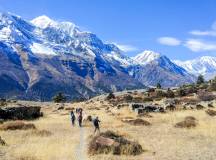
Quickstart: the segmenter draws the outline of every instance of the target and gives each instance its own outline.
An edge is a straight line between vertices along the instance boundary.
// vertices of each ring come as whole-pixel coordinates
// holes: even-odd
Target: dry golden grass
[[[25,130],[32,129],[36,129],[35,125],[31,123],[25,123],[21,121],[13,121],[9,122],[5,122],[5,123],[0,125],[0,130]]]
[[[7,142],[8,146],[0,147],[0,152],[5,152],[4,159],[9,160],[80,160],[78,159],[102,160],[180,160],[184,159],[189,160],[195,160],[199,159],[203,160],[216,159],[216,124],[216,117],[212,117],[205,113],[205,110],[188,110],[163,113],[151,113],[152,117],[143,117],[141,118],[148,121],[153,125],[149,126],[135,126],[122,122],[122,119],[129,117],[134,119],[138,118],[136,114],[132,112],[126,107],[118,109],[109,105],[105,102],[95,101],[87,103],[66,104],[66,107],[83,107],[85,115],[99,116],[101,123],[101,131],[112,130],[124,136],[130,140],[139,142],[145,151],[143,154],[136,156],[115,156],[110,154],[106,155],[105,154],[92,156],[87,155],[87,144],[94,135],[94,130],[90,122],[85,122],[83,130],[77,127],[73,127],[72,128],[68,111],[64,110],[56,111],[58,105],[50,103],[38,104],[42,106],[44,114],[45,113],[44,117],[34,121],[26,122],[29,123],[33,123],[39,131],[44,130],[48,131],[52,134],[48,136],[42,136],[38,133],[36,137],[32,130],[0,131],[0,136]],[[196,127],[191,129],[181,128],[175,128],[174,125],[178,122],[184,120],[186,116],[192,116],[196,118],[199,123]],[[109,112],[107,113],[106,107],[109,107]],[[100,110],[90,108],[100,108]],[[79,143],[81,139],[83,143]]]

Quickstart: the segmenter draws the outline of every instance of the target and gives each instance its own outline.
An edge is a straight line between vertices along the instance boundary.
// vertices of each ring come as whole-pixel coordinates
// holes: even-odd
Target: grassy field
[[[94,100],[94,101],[86,103],[86,102],[70,104],[65,104],[65,108],[72,107],[83,107],[85,116],[89,115],[98,116],[101,121],[101,131],[112,130],[124,136],[130,140],[136,141],[140,143],[145,151],[141,155],[135,156],[123,156],[103,155],[99,155],[91,156],[87,154],[88,143],[94,135],[93,131],[94,131],[93,125],[89,122],[85,121],[82,130],[78,126],[74,127],[71,126],[69,111],[63,110],[57,110],[58,105],[51,103],[40,103],[45,116],[37,120],[26,122],[35,124],[37,130],[27,130],[5,131],[0,131],[0,136],[7,142],[8,146],[0,146],[0,159],[4,160],[83,160],[87,159],[94,160],[160,160],[212,160],[216,159],[216,117],[212,117],[206,114],[204,110],[188,110],[163,113],[152,113],[150,117],[144,117],[143,119],[148,121],[152,124],[149,126],[135,126],[122,122],[122,118],[131,117],[136,118],[136,114],[132,112],[126,107],[120,109],[114,108],[110,108],[108,112],[106,109],[110,105],[106,102],[102,102]],[[175,128],[174,125],[178,122],[183,120],[187,116],[194,116],[198,121],[197,127],[189,129]],[[45,135],[35,134],[33,133],[42,130],[50,131],[52,135]],[[34,102],[19,102],[24,103],[34,104]]]

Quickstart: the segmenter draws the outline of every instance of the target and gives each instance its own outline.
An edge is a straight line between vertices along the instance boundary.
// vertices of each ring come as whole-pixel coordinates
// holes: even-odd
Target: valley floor
[[[109,105],[106,101],[105,102],[95,100],[93,101],[70,104],[69,103],[65,104],[65,108],[74,107],[80,107],[84,108],[84,114],[94,116],[98,116],[101,121],[101,131],[112,130],[119,133],[129,139],[139,142],[145,151],[141,155],[135,156],[126,156],[100,155],[91,156],[87,154],[88,143],[93,136],[94,129],[92,123],[85,121],[83,128],[76,127],[72,127],[68,110],[57,110],[59,105],[52,103],[40,103],[35,105],[41,105],[45,116],[37,120],[26,122],[35,124],[37,130],[46,130],[51,132],[52,134],[48,136],[35,135],[33,130],[0,131],[0,136],[7,142],[8,146],[0,146],[0,159],[3,160],[144,160],[211,160],[216,160],[216,117],[212,117],[206,114],[204,110],[188,110],[163,113],[152,113],[150,117],[144,117],[143,119],[148,121],[153,125],[149,126],[132,126],[121,121],[126,117],[132,117],[136,118],[136,114],[130,111],[128,107],[120,108],[122,109],[112,108],[108,113],[106,109]],[[178,122],[183,120],[187,116],[194,116],[198,121],[198,126],[194,128],[190,129],[175,128],[174,125]],[[18,102],[21,103],[28,103],[32,105],[36,103],[33,102]]]

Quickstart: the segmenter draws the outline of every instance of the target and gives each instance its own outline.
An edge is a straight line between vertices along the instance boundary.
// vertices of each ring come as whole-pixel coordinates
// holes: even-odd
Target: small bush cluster
[[[28,134],[30,135],[42,137],[47,137],[52,135],[52,132],[51,132],[47,130],[33,130],[29,133]]]
[[[189,117],[185,117],[184,121],[179,122],[175,124],[175,127],[178,128],[192,128],[196,127],[198,123],[197,122],[196,118],[191,116],[187,116]]]
[[[203,101],[211,101],[215,99],[215,95],[212,94],[212,93],[202,90],[203,91],[199,91],[198,94],[198,98]]]
[[[123,97],[124,101],[129,102],[130,102],[134,99],[133,98],[132,96],[128,94],[129,95],[126,95]]]
[[[115,95],[111,92],[111,94],[110,92],[106,98],[106,100],[108,100],[115,99]]]
[[[209,109],[205,111],[207,112],[206,113],[210,116],[216,116],[216,111],[214,110]]]
[[[7,145],[5,141],[1,138],[1,135],[0,137],[0,145],[2,146],[6,146]]]
[[[115,133],[111,131],[107,131],[103,133],[102,133],[91,140],[88,147],[89,148],[88,150],[89,154],[107,154],[111,153],[115,155],[138,155],[142,153],[143,151],[142,146],[136,142],[133,142],[126,139],[122,136]],[[99,137],[100,138],[102,138],[115,142],[112,144],[103,144],[98,142]]]
[[[0,130],[23,130],[32,129],[36,129],[35,125],[31,123],[27,123],[27,124],[21,121],[15,121],[11,122],[8,122],[4,123],[1,125],[0,126]]]

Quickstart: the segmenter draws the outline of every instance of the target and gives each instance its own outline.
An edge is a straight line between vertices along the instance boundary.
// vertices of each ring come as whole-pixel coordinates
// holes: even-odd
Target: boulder
[[[119,146],[119,143],[114,141],[113,139],[104,137],[103,136],[99,136],[96,140],[96,143],[102,146]]]
[[[43,115],[42,114],[40,111],[41,107],[35,106],[30,106],[28,107],[24,106],[21,106],[17,107],[8,107],[0,108],[0,119],[7,120],[29,120],[39,118],[39,117]]]

